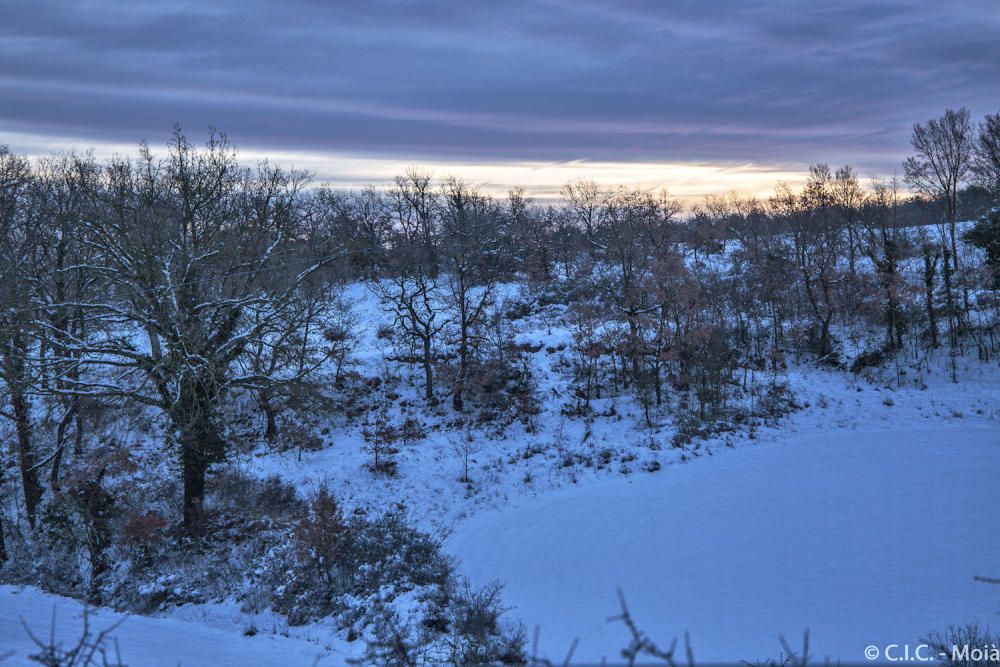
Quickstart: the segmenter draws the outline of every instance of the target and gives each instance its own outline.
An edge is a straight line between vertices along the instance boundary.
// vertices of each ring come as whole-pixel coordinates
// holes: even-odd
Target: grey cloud
[[[483,161],[593,159],[783,163],[850,160],[863,169],[892,170],[905,153],[909,126],[950,106],[968,105],[977,115],[1000,108],[1000,13],[991,0],[865,2],[850,0],[826,7],[798,2],[679,1],[515,0],[505,3],[464,0],[337,2],[168,2],[150,6],[98,0],[86,3],[0,2],[0,128],[19,132],[120,141],[163,138],[175,121],[195,130],[211,124],[228,131],[240,145],[264,148],[300,148],[425,159],[444,157]]]

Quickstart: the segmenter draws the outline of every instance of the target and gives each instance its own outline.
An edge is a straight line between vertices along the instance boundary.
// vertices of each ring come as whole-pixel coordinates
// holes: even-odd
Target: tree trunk
[[[112,541],[110,525],[110,518],[114,510],[115,499],[103,486],[103,480],[107,469],[100,469],[94,478],[83,483],[75,492],[76,500],[84,518],[83,522],[86,528],[88,555],[91,568],[88,601],[94,604],[100,604],[104,602],[101,592],[101,581],[110,569],[108,558],[108,551]]]
[[[36,525],[37,509],[42,497],[42,488],[39,484],[32,445],[32,430],[30,420],[30,406],[25,397],[22,388],[16,384],[10,388],[12,406],[15,418],[15,422],[18,445],[19,465],[21,474],[26,513],[30,525],[33,529]]]
[[[833,349],[831,341],[830,327],[832,316],[832,311],[829,311],[823,318],[821,324],[819,344],[819,360],[828,364],[833,363]]]
[[[463,395],[467,369],[468,344],[467,327],[463,324],[462,328],[459,355],[459,371],[453,396],[453,409],[457,411],[463,410],[464,404]]]
[[[951,279],[953,266],[951,260],[950,253],[946,248],[943,254],[943,261],[942,268],[945,291],[948,329],[949,339],[949,353],[951,365],[951,376],[952,382],[957,382],[957,368],[958,338],[957,325],[955,321],[956,317],[952,288],[952,283]]]
[[[61,464],[65,449],[66,435],[66,431],[74,416],[74,409],[71,407],[60,421],[57,428],[56,439],[56,450],[52,458],[52,464],[50,476],[50,486],[53,493],[58,493],[60,477]]]
[[[951,249],[952,259],[952,267],[956,270],[959,268],[958,263],[958,258],[956,238],[956,230],[957,204],[953,203],[950,206],[951,210],[949,212],[949,229]]]
[[[214,420],[217,395],[214,380],[210,375],[189,379],[182,391],[181,401],[176,405],[172,416],[177,429],[183,488],[183,521],[185,529],[190,532],[197,532],[204,516],[203,507],[206,474],[210,464],[223,460],[226,449],[226,444],[219,431]]]
[[[3,514],[0,512],[0,568],[8,559],[8,555],[6,550],[4,529],[3,522]],[[0,466],[0,489],[3,485],[3,466]]]
[[[629,326],[629,333],[630,337],[629,344],[629,354],[631,369],[635,384],[638,385],[641,381],[640,377],[639,358],[639,326],[637,322],[635,313],[629,313],[627,318]]]
[[[428,402],[434,403],[433,376],[431,341],[430,336],[423,337],[423,366],[425,377],[425,397]]]
[[[856,275],[856,252],[855,248],[856,244],[854,227],[853,223],[849,223],[847,227],[848,235],[849,259],[849,271],[852,277]]]
[[[277,435],[277,427],[275,411],[270,401],[269,391],[262,390],[259,395],[259,405],[265,417],[266,422],[264,436],[265,441],[270,444],[275,442]]]
[[[185,529],[191,532],[195,532],[201,524],[204,513],[203,509],[205,486],[205,480],[208,464],[196,443],[184,443],[182,447],[181,458],[183,489],[183,522]]]
[[[83,416],[80,410],[79,397],[74,400],[75,423],[74,434],[74,443],[73,450],[74,456],[81,456],[83,452],[84,422]]]
[[[929,327],[928,332],[930,343],[932,348],[937,348],[939,344],[938,339],[938,330],[933,295],[937,258],[931,254],[931,245],[925,244],[923,248],[924,269],[925,303],[928,317]]]

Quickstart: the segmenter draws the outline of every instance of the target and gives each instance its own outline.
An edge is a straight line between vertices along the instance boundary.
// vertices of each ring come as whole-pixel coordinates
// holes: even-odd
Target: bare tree
[[[826,164],[811,166],[806,187],[800,197],[782,184],[771,201],[774,211],[790,226],[796,266],[812,320],[811,342],[820,362],[837,364],[831,329],[836,305],[836,288],[840,278],[837,266],[837,259],[841,250],[840,239],[833,216],[831,187],[832,175]]]
[[[834,206],[840,217],[840,224],[847,236],[849,271],[852,276],[856,274],[856,256],[859,244],[858,213],[864,201],[864,193],[859,183],[857,176],[850,166],[843,166],[836,171],[831,185],[831,194]]]
[[[368,452],[372,455],[372,463],[370,469],[373,473],[394,476],[396,472],[397,463],[393,456],[399,452],[395,445],[401,437],[398,429],[393,423],[389,414],[389,401],[383,398],[378,407],[369,412],[363,434]]]
[[[356,192],[343,192],[321,187],[309,200],[306,212],[326,234],[340,239],[349,260],[348,264],[353,271],[353,275],[374,278],[386,259],[386,246],[391,235],[393,222],[392,203],[385,193],[369,185]]]
[[[431,268],[431,275],[436,274],[437,261],[435,243],[437,211],[439,206],[439,198],[433,187],[430,174],[411,167],[403,176],[396,176],[395,187],[389,191],[389,196],[392,201],[397,223],[405,235],[412,240],[418,238],[424,250],[424,259]]]
[[[937,311],[934,300],[935,280],[941,255],[940,246],[934,243],[922,233],[921,238],[921,253],[923,261],[922,275],[924,286],[924,292],[925,308],[928,320],[928,338],[931,348],[939,347],[937,319]]]
[[[572,220],[584,231],[586,237],[591,243],[596,244],[595,237],[597,226],[602,216],[603,204],[607,196],[598,183],[587,180],[577,180],[569,183],[561,189],[560,193],[567,203],[567,207]]]
[[[397,187],[390,195],[396,206],[396,225],[388,237],[389,257],[384,278],[370,281],[369,289],[377,295],[386,310],[393,318],[393,328],[414,351],[423,369],[425,399],[432,404],[436,403],[434,387],[434,371],[439,337],[450,321],[445,308],[444,280],[438,275],[436,250],[427,246],[435,239],[424,236],[438,224],[430,217],[436,214],[436,198],[430,190],[429,178],[412,171],[406,177],[396,178]]]
[[[913,126],[911,141],[915,154],[904,161],[905,180],[919,192],[943,203],[949,231],[951,255],[956,267],[958,258],[955,227],[958,213],[958,196],[959,188],[969,175],[974,147],[973,131],[968,109],[962,108],[957,111],[949,109],[939,118],[930,120],[923,124],[918,123]]]
[[[264,417],[264,440],[269,443],[275,442],[279,433],[277,416],[295,402],[301,407],[317,396],[311,380],[317,371],[329,361],[334,365],[334,380],[338,381],[346,358],[351,351],[354,341],[350,325],[350,307],[328,289],[302,289],[275,318],[267,311],[253,309],[249,316],[259,331],[236,361],[243,378],[266,378],[266,381],[253,383],[252,387]]]
[[[521,188],[513,188],[508,193],[503,212],[503,247],[505,271],[520,270],[526,274],[531,281],[545,281],[551,277],[550,266],[553,258],[552,237],[553,220],[537,207]]]
[[[39,356],[43,364],[40,381],[42,393],[55,393],[61,414],[57,421],[54,449],[47,459],[51,462],[50,483],[53,491],[58,491],[62,464],[72,431],[72,454],[77,457],[83,454],[84,423],[83,402],[80,396],[61,392],[79,379],[79,355],[73,351],[73,341],[86,340],[94,323],[88,322],[82,308],[66,304],[78,304],[92,297],[98,282],[98,274],[90,268],[94,253],[88,242],[82,221],[90,211],[101,170],[91,154],[69,154],[41,160],[38,172],[43,257],[46,269],[44,278],[36,282],[37,291],[40,347]]]
[[[369,287],[380,299],[383,305],[392,316],[394,329],[418,351],[418,358],[424,373],[424,397],[430,404],[436,403],[434,388],[434,366],[439,335],[451,323],[444,309],[444,295],[440,280],[418,266],[410,265],[405,273],[396,273],[382,280],[372,282]]]
[[[901,349],[903,345],[904,322],[902,304],[903,285],[899,270],[900,263],[907,257],[909,241],[905,229],[900,226],[898,216],[899,197],[896,179],[888,181],[874,178],[871,188],[872,192],[864,208],[864,228],[863,249],[875,267],[883,297],[886,332],[885,351],[891,352]]]
[[[286,375],[276,377],[262,369],[240,374],[235,363],[261,336],[286,322],[297,327],[298,319],[289,315],[304,284],[335,255],[322,255],[319,240],[304,238],[298,197],[309,176],[303,172],[287,172],[264,163],[253,169],[241,167],[226,137],[213,132],[204,149],[198,150],[176,129],[165,161],[155,160],[146,146],[141,148],[138,160],[116,159],[107,167],[98,208],[85,227],[100,261],[97,268],[110,294],[107,299],[75,304],[90,315],[118,325],[93,342],[76,341],[76,351],[95,372],[72,384],[72,394],[119,397],[158,409],[168,418],[182,476],[184,525],[191,531],[200,524],[207,469],[225,457],[227,447],[219,420],[219,408],[226,392],[239,387],[254,389],[291,379]]]
[[[670,225],[681,207],[665,193],[649,193],[634,189],[620,188],[603,200],[601,216],[594,233],[592,242],[607,268],[599,281],[604,296],[618,317],[622,318],[628,326],[629,338],[625,355],[628,360],[633,380],[639,384],[642,374],[641,359],[646,341],[643,315],[655,312],[661,307],[657,292],[649,289],[648,279],[653,261],[670,242]]]
[[[0,146],[0,378],[3,382],[7,407],[0,404],[0,415],[14,423],[17,442],[17,456],[27,518],[30,526],[34,527],[43,490],[38,478],[32,411],[32,392],[35,385],[37,368],[32,362],[34,335],[37,331],[36,288],[42,244],[39,230],[35,178],[26,158],[11,153],[6,146]],[[0,559],[7,558],[4,552]]]
[[[442,192],[443,206],[441,252],[445,271],[453,324],[457,327],[457,342],[459,365],[452,397],[454,409],[460,411],[464,408],[465,385],[476,343],[476,329],[493,301],[498,279],[497,268],[499,245],[496,233],[497,208],[494,201],[457,179],[446,179]]]
[[[472,485],[472,480],[469,474],[469,468],[470,458],[476,454],[480,449],[481,443],[474,434],[470,425],[467,425],[464,431],[451,439],[450,444],[453,451],[462,463],[463,471],[459,481],[467,485]]]
[[[973,163],[973,169],[977,181],[984,187],[991,191],[996,199],[1000,201],[1000,112],[993,114],[988,114],[978,128]]]

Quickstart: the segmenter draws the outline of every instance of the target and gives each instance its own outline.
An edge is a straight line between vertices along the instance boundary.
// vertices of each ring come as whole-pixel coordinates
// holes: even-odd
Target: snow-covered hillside
[[[1000,426],[1000,375],[993,366],[967,361],[960,384],[951,383],[943,369],[908,376],[901,389],[889,369],[879,381],[802,367],[791,370],[788,379],[804,407],[774,427],[709,439],[690,450],[649,450],[630,421],[606,420],[591,437],[619,452],[636,451],[665,462],[658,472],[621,464],[602,469],[566,465],[548,451],[528,458],[509,456],[551,437],[561,401],[554,392],[543,407],[541,432],[497,439],[472,458],[472,486],[461,484],[448,433],[435,433],[401,452],[401,472],[390,481],[359,475],[364,463],[359,436],[352,453],[346,437],[324,451],[253,456],[248,469],[290,477],[307,490],[322,481],[375,507],[396,503],[434,508],[413,518],[455,531],[445,545],[474,583],[501,580],[511,616],[540,631],[540,655],[561,659],[575,638],[577,663],[614,659],[629,638],[623,626],[606,620],[618,612],[615,588],[622,587],[636,621],[663,645],[688,630],[698,660],[761,659],[779,654],[778,634],[784,634],[794,646],[804,628],[811,630],[813,654],[857,662],[868,644],[917,643],[929,632],[977,619],[987,623],[1000,606],[997,590],[972,578],[997,574],[1000,534],[991,529],[1000,500]],[[361,649],[319,623],[290,629],[280,616],[249,617],[231,603],[168,608],[161,619],[132,617],[115,632],[127,663],[141,665],[283,665],[338,664]],[[0,644],[19,653],[7,663],[20,665],[31,648],[17,618],[23,614],[36,632],[47,632],[53,604],[58,608],[57,631],[69,641],[78,630],[79,604],[29,589],[0,588]],[[566,427],[565,450],[588,452],[588,440]],[[97,629],[115,617],[105,611],[94,619]]]

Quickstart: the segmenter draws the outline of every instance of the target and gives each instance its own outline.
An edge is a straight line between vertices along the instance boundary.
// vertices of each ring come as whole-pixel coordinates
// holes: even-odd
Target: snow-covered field
[[[636,622],[663,646],[689,630],[696,658],[712,663],[777,657],[781,633],[796,647],[804,628],[810,628],[813,654],[858,663],[867,645],[915,644],[930,631],[977,619],[988,621],[1000,608],[998,590],[972,580],[1000,569],[1000,535],[995,518],[1000,502],[1000,435],[994,424],[914,425],[890,431],[865,429],[791,435],[787,440],[750,447],[672,467],[664,474],[606,481],[558,492],[516,510],[485,512],[462,524],[449,544],[475,582],[496,578],[506,583],[505,599],[526,624],[540,627],[540,655],[561,659],[575,638],[580,640],[574,656],[584,664],[614,657],[629,637],[624,625],[606,621],[619,610],[614,587],[622,588]]]

